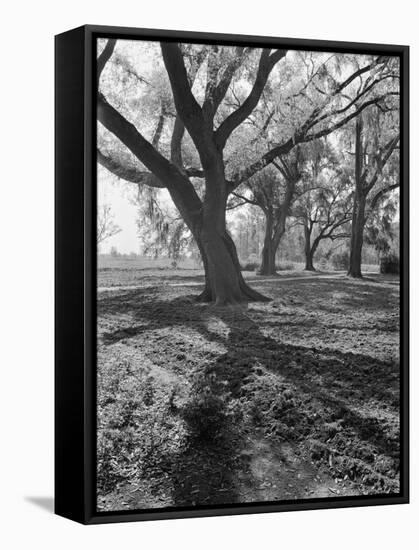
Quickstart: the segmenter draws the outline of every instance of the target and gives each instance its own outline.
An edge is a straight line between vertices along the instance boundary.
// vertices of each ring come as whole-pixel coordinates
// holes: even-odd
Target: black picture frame
[[[84,524],[275,512],[282,511],[409,503],[409,497],[409,207],[409,50],[407,46],[187,32],[86,25],[55,36],[55,159],[55,317],[56,321],[55,338],[55,513]],[[401,452],[400,493],[379,496],[339,497],[290,501],[161,509],[143,511],[97,512],[95,503],[96,395],[95,391],[96,335],[96,124],[95,108],[96,86],[96,52],[95,41],[97,37],[173,41],[231,45],[243,44],[264,47],[289,47],[295,50],[304,50],[382,54],[399,56],[401,63],[401,264],[401,385],[400,390]]]

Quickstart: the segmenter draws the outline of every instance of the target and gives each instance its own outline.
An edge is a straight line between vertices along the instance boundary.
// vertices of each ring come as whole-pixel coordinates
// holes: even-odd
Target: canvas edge
[[[54,383],[55,433],[54,510],[56,514],[82,523],[86,521],[84,500],[85,490],[85,427],[84,408],[85,401],[84,322],[84,233],[83,220],[84,198],[84,160],[85,154],[84,121],[85,104],[83,94],[85,88],[84,67],[84,28],[78,28],[55,37],[55,379]]]

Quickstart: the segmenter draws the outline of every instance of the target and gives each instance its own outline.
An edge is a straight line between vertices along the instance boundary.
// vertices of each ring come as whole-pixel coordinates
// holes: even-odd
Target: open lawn
[[[99,255],[98,259],[97,284],[100,291],[116,287],[125,287],[129,288],[150,286],[165,284],[173,285],[185,283],[200,284],[204,282],[204,271],[193,260],[187,259],[178,263],[177,267],[173,267],[171,260],[166,258],[156,259],[138,256],[134,257],[120,256]],[[312,273],[304,271],[304,263],[288,262],[284,266],[279,265],[279,275],[283,277],[297,277],[312,276]],[[258,276],[255,270],[242,272],[247,280],[264,280],[264,277]],[[364,273],[375,273],[379,270],[377,265],[363,264],[362,268]],[[322,270],[320,274],[344,274],[344,271],[338,272],[330,268],[329,270]]]
[[[264,279],[245,272],[253,286],[274,300],[235,308],[217,308],[196,303],[193,298],[200,292],[203,273],[197,270],[136,270],[132,272],[99,265],[98,327],[98,508],[108,510],[282,500],[398,492],[399,482],[399,279],[372,275],[360,281],[350,280],[340,272],[321,278],[294,272],[282,272],[280,277]],[[117,284],[138,287],[111,289]]]

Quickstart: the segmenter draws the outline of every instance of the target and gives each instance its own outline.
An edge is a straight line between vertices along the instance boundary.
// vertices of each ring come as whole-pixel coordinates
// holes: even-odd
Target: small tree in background
[[[121,228],[114,222],[114,216],[112,213],[110,204],[102,204],[98,210],[97,217],[97,246],[103,242],[107,239],[121,232]]]
[[[297,224],[303,227],[303,236],[305,263],[305,270],[315,271],[313,260],[316,252],[321,242],[326,239],[333,241],[344,238],[349,238],[350,234],[344,227],[351,219],[352,210],[351,197],[351,182],[344,161],[343,155],[339,155],[326,140],[320,140],[311,146],[307,159],[304,180],[301,193],[293,212]]]

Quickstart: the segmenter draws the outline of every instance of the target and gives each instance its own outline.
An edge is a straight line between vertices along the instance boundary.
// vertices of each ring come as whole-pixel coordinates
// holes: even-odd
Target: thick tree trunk
[[[265,234],[264,241],[261,258],[261,264],[258,274],[267,276],[272,275],[276,275],[276,268],[275,264],[276,250],[273,235],[272,237],[273,229],[273,216],[271,212],[265,212]]]
[[[172,198],[194,236],[201,254],[205,272],[205,286],[203,291],[198,297],[198,301],[215,303],[217,305],[227,305],[253,301],[269,301],[266,297],[249,287],[243,278],[235,245],[226,229],[225,220],[225,206],[226,198],[223,186],[219,184],[219,179],[223,177],[223,166],[219,165],[212,168],[207,168],[207,190],[202,207],[192,211],[184,202],[184,197],[171,193]],[[214,178],[215,183],[209,178]]]
[[[269,276],[270,275],[272,276],[277,275],[275,261],[276,256],[274,246],[272,239],[265,239],[264,244],[262,251],[262,259],[260,268],[258,272],[259,275]]]
[[[355,278],[362,278],[361,266],[362,256],[363,237],[365,221],[365,216],[366,194],[364,194],[362,173],[363,169],[363,150],[362,137],[363,125],[362,116],[359,116],[356,121],[355,134],[355,190],[353,211],[351,232],[350,255],[348,275]]]
[[[362,260],[362,256],[363,238],[365,222],[365,197],[363,194],[359,194],[355,199],[351,232],[350,254],[348,276],[356,278],[362,278],[361,264]]]
[[[231,305],[243,302],[258,301],[269,301],[269,299],[253,289],[246,283],[242,275],[236,249],[233,241],[226,231],[222,236],[213,231],[208,232],[204,230],[201,235],[203,250],[203,261],[205,269],[205,286],[204,290],[198,298],[199,301],[208,302],[212,302],[218,305]]]
[[[272,212],[268,210],[265,214],[265,233],[264,242],[261,259],[261,266],[259,272],[260,275],[271,276],[277,275],[276,266],[276,257],[279,245],[283,236],[285,233],[287,214],[289,203],[282,207],[277,220],[275,220]]]
[[[226,229],[226,221],[225,217],[227,197],[227,187],[224,174],[224,165],[221,154],[217,153],[208,159],[208,163],[202,162],[205,166],[206,192],[203,203],[202,220],[202,226],[199,236],[206,260],[206,280],[208,281],[207,298],[210,293],[211,301],[218,305],[228,305],[251,301],[269,301],[266,297],[249,287],[243,278],[235,246]]]
[[[308,226],[304,225],[304,242],[305,264],[305,270],[310,271],[315,271],[313,263],[313,259],[315,251],[314,245],[312,248],[311,241],[311,237],[312,229]]]
[[[223,305],[232,304],[240,302],[259,301],[269,301],[269,299],[253,289],[246,283],[241,273],[240,265],[235,245],[230,235],[226,232],[221,236],[212,234],[205,239],[202,228],[197,229],[195,227],[193,233],[199,249],[203,264],[205,275],[205,282],[204,289],[201,294],[197,296],[197,301],[209,303],[213,302],[219,305]]]
[[[200,295],[198,295],[197,300],[199,302],[208,302],[208,303],[212,301],[212,295],[210,279],[208,265],[208,260],[203,246],[200,240],[198,232],[195,236],[195,240],[196,240],[203,264],[205,276],[205,282],[204,289]]]
[[[307,253],[306,251],[305,264],[305,270],[308,271],[316,271],[316,270],[313,264],[313,254],[311,250],[310,249]]]

